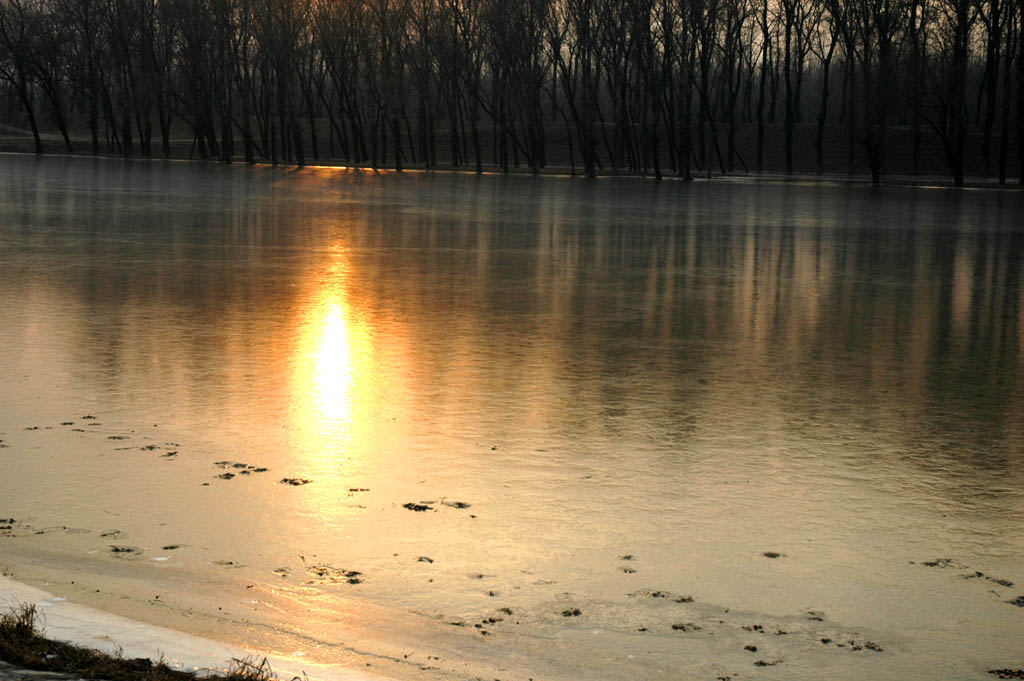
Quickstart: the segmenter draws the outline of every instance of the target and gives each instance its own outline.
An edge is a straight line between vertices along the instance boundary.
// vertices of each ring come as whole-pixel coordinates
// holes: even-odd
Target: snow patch
[[[162,657],[166,665],[180,669],[226,671],[231,660],[249,657],[263,659],[263,654],[165,628],[151,625],[70,602],[0,574],[0,609],[12,609],[24,604],[33,604],[46,610],[41,622],[47,637],[111,653],[120,650],[126,658],[144,657],[156,660]],[[386,681],[385,677],[284,657],[267,657],[272,669],[279,679],[308,676],[312,681]]]

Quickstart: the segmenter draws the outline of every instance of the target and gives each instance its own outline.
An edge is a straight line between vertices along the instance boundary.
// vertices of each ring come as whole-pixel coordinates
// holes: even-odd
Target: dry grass
[[[14,666],[35,670],[55,672],[73,675],[83,679],[93,679],[109,681],[195,681],[196,677],[194,673],[169,668],[162,660],[155,663],[147,658],[127,659],[120,655],[113,655],[63,642],[47,639],[37,625],[37,613],[34,605],[22,605],[0,616],[0,659]],[[267,659],[248,659],[234,659],[227,674],[204,675],[203,678],[218,681],[276,681]]]

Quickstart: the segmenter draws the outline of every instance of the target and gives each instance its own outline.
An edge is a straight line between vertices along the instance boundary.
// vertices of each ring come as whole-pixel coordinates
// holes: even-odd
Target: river
[[[996,667],[1024,667],[1024,543],[1024,192],[797,182],[678,182],[258,167],[0,155],[0,520],[0,565],[9,576],[84,605],[255,650],[406,679],[978,679]]]

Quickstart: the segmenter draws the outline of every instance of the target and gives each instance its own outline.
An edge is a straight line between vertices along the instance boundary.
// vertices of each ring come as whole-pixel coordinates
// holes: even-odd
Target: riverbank
[[[843,155],[845,148],[835,143],[843,131],[832,131],[833,144],[824,166],[826,171],[820,174],[811,170],[815,165],[810,137],[804,145],[798,144],[794,172],[788,173],[771,159],[781,158],[781,132],[770,126],[765,167],[760,173],[742,164],[724,173],[714,163],[709,171],[692,167],[692,181],[813,182],[818,183],[871,184],[871,176],[865,161],[858,157],[854,172],[847,172],[848,161]],[[887,157],[887,166],[882,175],[882,185],[934,187],[954,187],[953,181],[941,158],[936,155],[925,155],[918,174],[913,173],[905,145],[896,144]],[[87,158],[188,161],[219,163],[216,159],[199,159],[192,141],[184,138],[171,139],[169,158],[155,152],[153,156],[134,155],[127,157],[114,153],[91,154],[91,141],[83,137],[72,138],[74,151],[66,152],[60,135],[43,134],[44,157],[70,156]],[[483,162],[482,173],[493,174],[557,176],[584,176],[583,166],[578,160],[575,166],[569,161],[568,144],[559,144],[556,139],[547,165],[535,173],[528,164],[510,165],[507,170],[494,163]],[[964,184],[968,188],[1019,189],[1023,187],[1019,172],[1012,168],[1005,184],[1000,184],[996,176],[981,174],[980,150],[972,147]],[[30,133],[7,126],[0,126],[0,153],[34,154],[34,143]],[[340,158],[308,158],[303,168],[332,168],[378,172],[396,172],[393,162],[384,162],[376,169],[369,163],[353,163]],[[458,165],[442,162],[430,168],[421,163],[404,161],[401,170],[415,172],[446,172],[472,174],[477,172],[473,162]],[[603,167],[598,170],[599,178],[620,177],[655,179],[653,168],[646,173]],[[665,160],[662,179],[680,182],[683,178],[675,175]],[[244,157],[236,153],[232,163],[244,165]],[[260,159],[255,166],[272,166],[269,162]],[[296,168],[295,163],[282,163],[277,167]],[[752,150],[744,148],[744,154],[750,155]],[[745,140],[747,147],[753,140]]]
[[[131,681],[188,681],[196,677],[194,673],[171,668],[160,658],[155,662],[148,658],[127,658],[120,654],[112,654],[45,637],[38,621],[39,615],[35,604],[21,604],[0,616],[0,662],[0,679],[6,681],[16,679],[45,679],[49,681],[58,681],[62,679],[85,679]],[[227,674],[213,673],[208,678],[214,681],[276,681],[267,662],[235,659],[232,663]]]
[[[78,675],[46,671],[32,670],[19,667],[0,661],[0,681],[75,681],[80,678]]]
[[[689,182],[681,177],[669,174],[662,177],[663,181],[683,184],[708,182],[732,184],[792,184],[814,186],[866,186],[871,184],[871,176],[865,173],[855,174],[833,173],[818,174],[769,171],[760,173],[695,173]],[[364,164],[348,164],[339,160],[309,162],[302,166],[257,162],[247,167],[264,169],[275,168],[285,171],[304,170],[329,170],[345,172],[381,174],[402,173],[435,173],[465,175],[479,174],[471,167],[445,165],[427,169],[422,164],[406,165],[401,172],[391,167],[373,168]],[[127,158],[115,155],[97,155],[73,153],[42,154],[39,159],[66,158],[155,163],[193,163],[211,166],[226,165],[212,159],[143,157],[136,156]],[[882,181],[882,186],[928,189],[954,189],[953,181],[942,175],[884,175]],[[547,167],[534,174],[526,167],[514,168],[504,171],[496,166],[484,165],[480,174],[487,175],[532,176],[558,178],[585,178],[578,167],[574,173],[569,167]],[[992,178],[968,177],[962,189],[977,190],[1022,191],[1024,186],[1015,180],[1002,185]],[[612,173],[600,173],[596,179],[643,180],[655,181],[654,176],[625,172]],[[30,150],[0,150],[0,155],[35,156]],[[233,166],[247,166],[243,161],[235,160]]]
[[[210,681],[279,681],[280,677],[275,674],[267,658],[233,658],[227,671],[197,668],[190,671],[168,667],[162,654],[154,661],[147,657],[129,658],[122,654],[119,648],[112,654],[45,637],[39,626],[35,604],[25,604],[0,615],[0,681],[194,681],[197,677]],[[1024,679],[1024,669],[1008,668],[988,669],[988,674],[999,679]],[[347,680],[370,681],[369,677],[345,675]],[[876,644],[868,644],[870,649],[881,650]],[[309,681],[308,675],[303,671],[301,678]],[[300,676],[291,676],[294,681]]]
[[[264,655],[181,632],[140,622],[77,604],[0,574],[0,663],[0,681],[64,681],[68,679],[87,679],[112,681],[188,681],[198,676],[216,681],[274,681],[299,677],[319,681],[383,681],[386,677],[335,668],[328,670],[296,660]]]

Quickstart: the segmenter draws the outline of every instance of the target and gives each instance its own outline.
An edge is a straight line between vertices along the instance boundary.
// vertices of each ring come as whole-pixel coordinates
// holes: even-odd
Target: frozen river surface
[[[307,170],[0,156],[0,566],[12,577],[82,605],[276,655],[412,679],[846,679],[989,679],[988,669],[1024,665],[1024,193],[788,184],[719,184]]]

